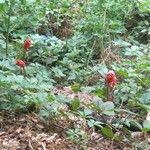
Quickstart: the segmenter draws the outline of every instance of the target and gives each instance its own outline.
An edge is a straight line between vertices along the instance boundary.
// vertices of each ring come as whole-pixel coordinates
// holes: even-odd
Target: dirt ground
[[[105,138],[100,132],[93,129],[89,129],[86,124],[82,123],[86,126],[83,126],[88,138],[84,139],[80,142],[80,139],[78,142],[69,140],[66,131],[71,128],[79,126],[77,125],[77,121],[73,120],[72,122],[68,122],[68,120],[62,119],[54,120],[51,118],[45,120],[41,118],[34,112],[27,114],[8,112],[0,112],[0,150],[150,150],[150,136],[141,132],[132,133],[132,140],[126,140],[119,142],[115,142],[114,140]],[[76,94],[68,88],[64,88],[63,90],[56,89],[52,92],[56,94],[58,93],[62,93],[71,99],[77,97],[81,101],[88,102],[93,98],[87,94],[80,93]]]
[[[18,114],[0,112],[0,150],[78,150],[82,149],[91,150],[132,150],[136,149],[135,147],[135,143],[141,142],[140,139],[131,142],[127,141],[121,142],[115,142],[112,140],[104,138],[100,133],[89,130],[87,131],[89,139],[85,147],[81,146],[82,144],[75,143],[67,139],[66,133],[66,129],[68,128],[67,122],[61,122],[56,124],[50,125],[49,123],[49,126],[42,121],[35,113],[28,114],[22,114],[20,115]],[[150,148],[148,149],[143,149],[144,147],[140,149],[143,150],[150,150]],[[144,138],[143,141],[145,140]]]

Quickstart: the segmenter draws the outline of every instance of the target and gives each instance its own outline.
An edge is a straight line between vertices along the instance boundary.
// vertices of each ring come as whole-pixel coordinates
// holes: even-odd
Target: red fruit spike
[[[17,65],[21,68],[25,68],[26,65],[24,61],[22,60],[18,60],[20,59],[16,60],[16,65]]]
[[[109,71],[106,75],[106,79],[105,79],[108,86],[113,87],[116,85],[117,81],[117,79],[114,71]]]
[[[31,47],[32,41],[31,39],[26,39],[24,42],[24,49],[27,50]]]

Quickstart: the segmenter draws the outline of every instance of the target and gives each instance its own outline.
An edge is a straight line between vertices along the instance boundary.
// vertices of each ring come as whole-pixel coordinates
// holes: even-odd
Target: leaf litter
[[[132,150],[137,149],[146,150],[150,150],[150,138],[149,134],[144,133],[140,132],[132,132],[131,136],[132,138],[132,142],[128,140],[121,141],[117,141],[117,142],[113,139],[109,139],[105,137],[98,131],[96,131],[91,128],[84,126],[84,130],[86,131],[88,137],[88,141],[85,149],[79,144],[69,140],[66,134],[66,131],[71,128],[76,126],[76,129],[78,126],[78,121],[80,120],[82,125],[80,127],[86,124],[83,119],[75,118],[69,122],[63,118],[61,118],[55,122],[48,120],[49,124],[45,123],[38,115],[34,113],[24,114],[17,114],[10,112],[0,112],[0,149],[3,150],[78,150],[82,149],[93,150]],[[84,94],[80,92],[76,93],[73,92],[70,87],[66,87],[62,89],[54,89],[54,94],[62,93],[72,99],[75,97],[77,97],[82,101],[86,100],[88,102],[92,100],[94,97],[87,94]],[[142,144],[146,145],[145,147],[141,147]],[[138,143],[141,145],[137,147]]]

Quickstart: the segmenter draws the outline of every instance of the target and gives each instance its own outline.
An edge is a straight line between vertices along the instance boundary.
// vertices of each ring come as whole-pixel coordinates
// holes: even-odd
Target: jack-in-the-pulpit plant
[[[106,75],[105,79],[107,88],[107,100],[109,101],[113,101],[113,91],[115,86],[117,82],[117,78],[115,72],[111,70],[112,71],[109,71]]]
[[[22,75],[23,73],[24,77],[26,74],[25,69],[26,65],[24,61],[19,59],[16,60],[16,65],[20,67],[20,71]]]
[[[32,40],[29,38],[25,40],[23,46],[25,51],[28,51],[32,44]]]

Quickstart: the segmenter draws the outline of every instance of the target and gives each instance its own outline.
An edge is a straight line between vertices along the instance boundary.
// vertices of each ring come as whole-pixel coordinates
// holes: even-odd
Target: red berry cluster
[[[31,46],[32,42],[32,40],[28,38],[29,39],[27,39],[24,41],[24,45],[23,45],[26,52]]]
[[[106,78],[105,79],[108,86],[113,88],[116,84],[117,82],[117,78],[114,71],[110,71],[106,74]]]
[[[26,65],[24,61],[23,60],[17,59],[16,61],[16,65],[20,66],[19,67],[24,69]]]

